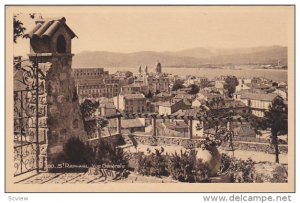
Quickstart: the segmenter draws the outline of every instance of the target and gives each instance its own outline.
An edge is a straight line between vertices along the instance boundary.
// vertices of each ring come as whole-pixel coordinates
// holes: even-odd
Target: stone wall
[[[47,162],[51,163],[51,159],[53,158],[63,150],[63,145],[72,137],[78,137],[85,142],[86,136],[86,132],[84,131],[82,118],[80,112],[80,108],[78,98],[76,92],[75,82],[72,76],[71,72],[72,54],[42,54],[38,55],[39,67],[45,75],[44,87],[46,95],[47,110],[46,121],[48,130],[47,135],[47,144],[43,146],[43,154],[46,154],[47,158]]]
[[[129,137],[137,142],[137,144],[141,144],[153,146],[180,146],[184,147],[188,149],[195,148],[200,148],[204,141],[203,139],[193,139],[178,137],[171,137],[155,136],[155,137],[147,135],[129,135]]]
[[[194,139],[174,137],[165,137],[157,136],[155,137],[147,135],[128,135],[138,143],[136,144],[141,144],[153,146],[181,146],[188,149],[201,147],[204,141],[203,139]],[[239,150],[252,151],[257,151],[261,152],[270,153],[270,154],[274,153],[274,148],[271,144],[267,143],[248,142],[234,141],[234,148]],[[285,154],[288,153],[288,145],[279,145],[280,154],[281,153]],[[220,147],[222,149],[229,149],[229,142],[225,142],[227,143],[223,143]]]
[[[101,140],[106,143],[112,144],[113,146],[117,146],[125,144],[125,142],[121,134],[116,134],[109,136],[101,137]],[[86,142],[89,146],[94,147],[96,147],[99,143],[99,138],[96,138],[88,140]]]
[[[233,143],[234,149],[238,150],[253,151],[264,152],[269,154],[273,154],[275,152],[274,147],[274,146],[269,143],[265,143],[247,142],[234,141],[234,145]],[[289,153],[288,152],[288,145],[279,145],[279,149],[280,153],[285,154]],[[228,143],[223,143],[220,147],[223,149],[230,149],[229,143],[227,142]]]

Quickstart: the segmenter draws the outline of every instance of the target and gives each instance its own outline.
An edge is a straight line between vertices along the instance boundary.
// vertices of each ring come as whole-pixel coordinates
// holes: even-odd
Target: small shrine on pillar
[[[83,140],[86,138],[86,132],[84,131],[82,118],[80,112],[80,108],[78,98],[76,95],[75,81],[72,77],[72,56],[73,56],[71,47],[72,39],[76,37],[76,35],[66,23],[66,20],[63,16],[62,18],[52,19],[42,19],[36,20],[34,28],[23,36],[30,39],[30,52],[28,55],[30,60],[37,62],[39,68],[44,75],[44,94],[38,97],[45,97],[47,108],[45,118],[47,125],[47,139],[43,146],[44,151],[40,154],[46,157],[47,161],[51,163],[63,150],[64,145],[71,137],[78,137]]]

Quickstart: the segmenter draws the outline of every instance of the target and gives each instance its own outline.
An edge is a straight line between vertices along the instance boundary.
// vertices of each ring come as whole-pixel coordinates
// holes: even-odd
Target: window
[[[57,52],[60,53],[66,53],[66,41],[63,35],[59,35],[57,39]]]

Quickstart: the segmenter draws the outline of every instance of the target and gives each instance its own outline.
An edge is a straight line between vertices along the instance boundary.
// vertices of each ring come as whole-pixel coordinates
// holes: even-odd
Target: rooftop
[[[143,99],[146,97],[142,94],[124,94],[124,99]]]
[[[162,92],[158,94],[157,93],[156,97],[168,97],[173,96],[169,93],[165,92]]]
[[[145,126],[140,119],[136,118],[134,119],[125,119],[121,121],[121,127],[124,128],[130,128],[141,127],[145,127]],[[110,127],[117,127],[117,124],[116,119],[110,119],[109,126]]]
[[[241,94],[241,99],[259,100],[262,101],[273,101],[274,99],[277,95],[278,94],[269,93],[271,94],[255,93],[248,93],[244,94]]]
[[[142,85],[141,84],[133,83],[131,84],[125,85],[122,87],[141,87]],[[147,86],[145,83],[144,86]]]
[[[34,28],[23,36],[26,38],[30,38],[37,37],[41,38],[48,37],[52,37],[56,31],[57,31],[60,26],[65,26],[71,35],[71,38],[77,37],[75,33],[69,28],[65,22],[66,22],[66,19],[63,17],[59,18],[53,19],[40,19],[36,20],[36,24]]]

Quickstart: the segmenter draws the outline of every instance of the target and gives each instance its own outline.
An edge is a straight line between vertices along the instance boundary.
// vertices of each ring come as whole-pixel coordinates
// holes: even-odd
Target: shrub
[[[140,152],[137,157],[138,161],[138,163],[137,172],[143,175],[145,175],[150,176],[148,175],[160,177],[163,176],[168,176],[169,174],[167,170],[167,165],[166,156],[162,154],[164,152],[164,148],[161,148],[161,150],[155,149],[155,153],[151,153],[149,149],[148,150],[148,155],[144,155],[146,154]]]
[[[99,144],[95,150],[95,163],[100,165],[101,164],[105,164],[124,165],[126,168],[128,164],[128,163],[127,159],[126,159],[124,151],[116,146],[116,145],[100,140]]]
[[[189,152],[185,151],[184,154],[181,150],[180,156],[176,151],[173,155],[168,155],[168,170],[171,176],[175,179],[180,181],[181,182],[209,182],[208,172],[208,168],[206,164],[202,162],[202,160],[196,158],[196,152],[192,150]]]
[[[231,157],[226,154],[222,153],[221,164],[219,174],[226,174],[231,176],[231,182],[248,182],[246,183],[254,182],[255,169],[254,166],[255,162],[250,158],[246,160],[238,159]]]
[[[228,155],[224,153],[222,153],[221,156],[221,164],[219,173],[223,173],[228,170],[232,161],[232,158]]]
[[[64,158],[67,162],[71,164],[75,164],[79,165],[84,164],[91,165],[94,161],[94,155],[92,149],[78,138],[70,138],[64,146],[63,149],[63,156],[62,154],[60,158]]]
[[[232,176],[232,182],[234,182],[245,183],[243,182],[249,183],[254,182],[254,173],[255,171],[254,166],[255,162],[250,158],[245,161],[246,160],[236,159],[234,158],[230,165],[229,170],[229,171]]]
[[[279,165],[272,171],[273,177],[274,178],[271,178],[270,182],[273,183],[281,183],[288,182],[288,173],[285,167],[281,165]]]

